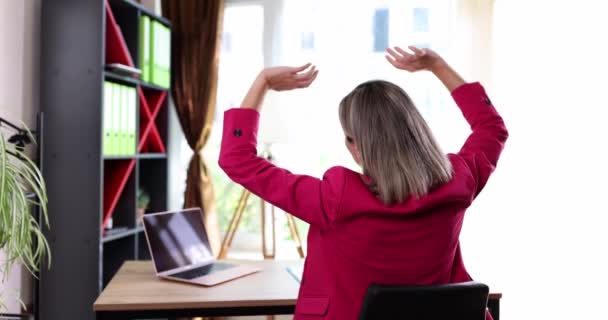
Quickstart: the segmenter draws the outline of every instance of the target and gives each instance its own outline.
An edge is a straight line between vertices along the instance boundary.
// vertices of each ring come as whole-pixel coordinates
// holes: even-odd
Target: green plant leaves
[[[24,153],[7,143],[2,132],[0,130],[0,247],[6,255],[6,260],[0,268],[3,274],[2,279],[5,279],[14,263],[21,262],[33,275],[39,270],[39,266],[44,258],[48,258],[48,266],[50,267],[51,258],[49,245],[43,234],[40,226],[32,212],[35,206],[39,206],[44,223],[48,226],[47,199],[46,188],[41,174],[34,162]],[[30,191],[35,197],[27,197]]]

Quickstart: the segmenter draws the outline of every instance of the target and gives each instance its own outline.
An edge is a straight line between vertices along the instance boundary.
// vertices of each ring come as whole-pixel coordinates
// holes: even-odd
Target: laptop
[[[143,215],[143,222],[144,229],[150,252],[155,268],[157,276],[164,279],[206,286],[211,286],[251,274],[260,270],[251,266],[231,264],[222,262],[217,262],[212,253],[204,225],[201,210],[197,208],[183,210]]]

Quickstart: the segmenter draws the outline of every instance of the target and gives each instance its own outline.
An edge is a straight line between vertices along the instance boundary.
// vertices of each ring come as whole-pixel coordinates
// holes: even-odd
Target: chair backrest
[[[364,320],[392,319],[407,320],[444,320],[448,319],[469,320],[484,320],[489,292],[488,286],[484,284],[475,282],[465,282],[452,284],[429,286],[405,286],[371,285],[368,289],[364,299],[359,319]]]

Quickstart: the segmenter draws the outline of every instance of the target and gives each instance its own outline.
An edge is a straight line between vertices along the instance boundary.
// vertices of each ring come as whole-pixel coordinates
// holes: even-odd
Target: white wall
[[[510,137],[496,172],[483,192],[468,212],[463,232],[463,254],[472,275],[487,281],[504,294],[501,312],[504,319],[605,319],[600,310],[605,301],[608,282],[608,205],[605,200],[607,196],[608,165],[608,100],[606,94],[608,67],[608,43],[605,36],[608,26],[606,1],[496,0],[494,26],[495,53],[491,97],[504,118],[510,131]]]
[[[16,124],[24,123],[31,128],[35,128],[36,116],[39,109],[39,83],[38,79],[39,71],[40,38],[39,33],[41,0],[0,0],[0,116]],[[9,298],[12,291],[17,290],[21,292],[21,298],[26,304],[31,302],[31,278],[25,270],[19,266],[14,268],[7,279],[1,279],[0,294],[3,294],[2,298]],[[8,312],[20,312],[20,307],[15,299],[7,299]],[[0,261],[5,257],[0,252]]]
[[[20,1],[0,0],[0,115],[18,123],[22,121],[29,126],[34,126],[39,102],[39,85],[38,81],[39,67],[39,44],[40,10],[41,4],[40,0],[26,0]]]

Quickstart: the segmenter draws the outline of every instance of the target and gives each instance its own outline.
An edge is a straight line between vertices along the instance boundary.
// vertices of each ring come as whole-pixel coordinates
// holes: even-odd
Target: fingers
[[[396,68],[409,71],[413,71],[415,69],[412,64],[415,60],[412,55],[406,52],[399,47],[395,47],[395,50],[388,48],[386,49],[389,54],[384,56],[388,62],[392,64]],[[396,49],[399,53],[395,51]]]
[[[312,72],[309,77],[299,80],[298,79],[297,86],[299,88],[304,88],[309,87],[312,83],[316,79],[318,74],[318,70],[316,70]]]
[[[308,86],[316,79],[319,72],[318,70],[315,70],[310,79],[308,82],[307,86]]]
[[[298,81],[296,87],[299,88],[305,88],[309,87],[316,78],[318,74],[318,71],[316,71],[307,79]]]
[[[304,73],[286,75],[276,83],[270,87],[278,91],[290,90],[294,89],[305,88],[309,87],[312,83],[316,79],[319,72],[314,65]]]
[[[403,56],[398,53],[394,50],[390,48],[387,48],[386,50],[389,55],[395,60],[398,60],[403,58]]]
[[[426,54],[426,50],[417,48],[418,47],[412,46],[408,46],[408,48],[414,52],[416,57],[421,57],[425,55]]]
[[[402,65],[408,64],[416,60],[417,56],[413,55],[412,54],[407,52],[399,47],[395,46],[394,49],[388,48],[386,50],[387,52],[393,60],[393,62],[395,62]],[[390,60],[388,61],[392,63]]]
[[[275,73],[271,76],[270,76],[267,82],[270,89],[277,91],[283,91],[309,87],[316,78],[318,74],[317,68],[309,63],[299,67],[279,67],[271,68]],[[297,70],[299,72],[293,72]]]
[[[415,56],[407,52],[399,47],[395,47],[395,50],[400,54],[407,60],[413,59]]]
[[[307,72],[298,74],[295,75],[296,80],[306,80],[313,76],[313,75],[317,70],[316,71],[316,66],[312,66]]]
[[[399,68],[400,68],[400,66],[397,61],[393,56],[386,54],[388,55],[385,55],[386,60],[394,66],[394,67]],[[388,50],[390,50],[389,48]]]
[[[294,73],[298,73],[303,71],[310,67],[313,64],[309,63],[306,63],[306,64],[299,67],[295,67],[290,70]]]
[[[415,68],[412,66],[408,64],[400,62],[400,61],[395,59],[388,55],[385,55],[386,60],[390,63],[396,68],[409,71],[414,71]]]

